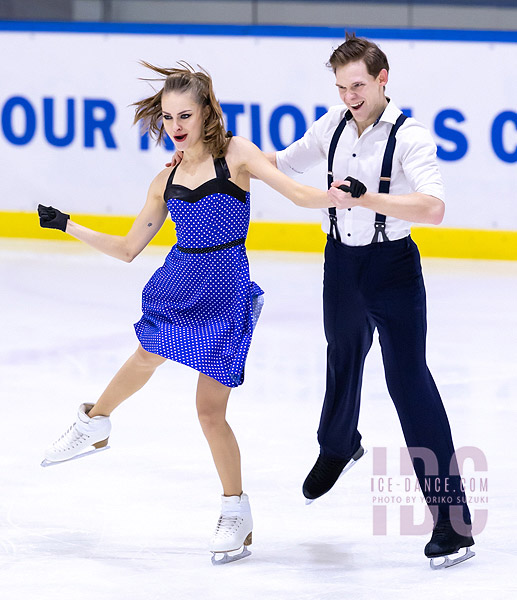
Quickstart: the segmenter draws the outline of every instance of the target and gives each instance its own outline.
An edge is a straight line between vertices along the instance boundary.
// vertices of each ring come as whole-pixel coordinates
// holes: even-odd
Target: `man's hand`
[[[183,156],[183,152],[178,150],[176,150],[170,162],[165,165],[167,167],[174,167],[178,165],[182,160]]]
[[[344,209],[351,208],[360,204],[357,200],[368,191],[367,190],[366,186],[360,181],[349,176],[343,181],[334,181],[327,193],[329,198],[333,205],[340,209]]]

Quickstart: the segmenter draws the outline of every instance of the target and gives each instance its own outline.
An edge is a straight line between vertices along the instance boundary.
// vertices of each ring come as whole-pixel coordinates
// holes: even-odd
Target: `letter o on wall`
[[[300,109],[292,105],[281,105],[274,110],[271,116],[269,127],[271,140],[276,150],[282,150],[295,141],[303,136],[306,130],[306,121]],[[295,129],[294,138],[286,143],[280,138],[280,124],[282,119],[287,115],[291,116],[294,122]]]
[[[16,96],[8,99],[3,108],[1,117],[3,133],[8,141],[15,145],[24,145],[29,143],[34,136],[36,128],[36,115],[34,109],[29,101],[25,98],[21,96]],[[24,132],[19,135],[13,130],[13,113],[16,109],[21,109],[25,117],[25,123]]]

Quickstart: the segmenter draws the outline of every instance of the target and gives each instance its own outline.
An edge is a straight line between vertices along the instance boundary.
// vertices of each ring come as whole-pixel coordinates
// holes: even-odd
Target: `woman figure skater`
[[[134,326],[140,343],[136,351],[119,370],[95,404],[81,404],[76,421],[45,453],[44,465],[70,460],[92,450],[106,447],[111,429],[110,415],[117,406],[145,385],[159,365],[169,359],[191,367],[199,372],[196,396],[196,406],[201,427],[208,442],[223,489],[221,515],[210,543],[213,563],[226,562],[249,555],[247,548],[252,542],[252,519],[248,497],[242,490],[240,454],[238,444],[225,416],[230,391],[243,383],[245,363],[253,331],[261,309],[263,291],[250,279],[245,244],[250,215],[250,176],[260,179],[300,206],[318,208],[331,206],[326,192],[297,183],[273,167],[258,148],[248,140],[225,133],[221,108],[215,97],[210,76],[183,63],[177,68],[161,68],[142,63],[162,77],[163,88],[154,95],[136,103],[135,123],[142,122],[157,141],[168,135],[184,157],[179,165],[162,170],[151,183],[145,204],[126,237],[104,234],[81,226],[56,209],[39,205],[40,226],[62,230],[104,253],[130,263],[148,244],[163,224],[168,211],[176,225],[177,243],[143,289],[142,317]],[[227,554],[242,549],[240,555]]]

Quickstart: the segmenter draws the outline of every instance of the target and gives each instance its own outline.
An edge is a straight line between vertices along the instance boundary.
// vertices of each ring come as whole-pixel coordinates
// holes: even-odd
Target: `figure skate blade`
[[[251,555],[251,551],[250,551],[244,546],[242,550],[239,554],[232,555],[228,552],[214,552],[211,560],[214,566],[226,564],[240,560],[246,557]],[[223,558],[217,559],[217,555],[220,555],[221,553]]]
[[[73,457],[60,461],[49,461],[46,459],[43,460],[40,466],[45,468],[47,467],[54,466],[66,463],[75,460],[100,452],[110,449],[109,445],[99,448],[95,448],[91,450],[87,451]]]
[[[434,557],[430,559],[430,565],[431,569],[436,570],[447,568],[454,566],[471,558],[475,556],[475,552],[470,549],[470,547],[467,547],[464,554],[460,556],[455,558],[450,557],[454,555],[449,555],[441,557]],[[443,559],[443,561],[437,564],[433,561]]]

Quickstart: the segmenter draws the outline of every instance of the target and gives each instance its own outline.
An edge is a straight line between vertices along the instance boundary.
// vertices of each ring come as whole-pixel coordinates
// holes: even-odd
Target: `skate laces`
[[[319,456],[310,474],[311,478],[318,482],[326,482],[330,474],[336,475],[340,473],[348,461],[339,459],[324,458]]]
[[[433,535],[432,537],[437,539],[439,538],[443,538],[449,530],[450,526],[448,521],[439,521],[433,531]]]
[[[451,535],[461,538],[466,539],[472,538],[470,532],[466,531],[457,531],[452,524],[450,520],[445,519],[438,521],[433,531],[431,539],[431,543],[438,543],[449,540]]]
[[[431,543],[439,543],[443,541],[448,541],[451,531],[455,532],[449,520],[444,519],[438,521],[433,531],[431,539]]]
[[[239,516],[235,515],[221,515],[217,523],[215,532],[215,536],[221,536],[228,535],[237,530],[240,524],[243,520],[243,518]]]
[[[74,422],[68,429],[53,445],[54,448],[60,450],[65,450],[70,447],[73,447],[82,441],[82,439],[89,437],[85,434],[79,431]]]

